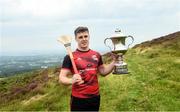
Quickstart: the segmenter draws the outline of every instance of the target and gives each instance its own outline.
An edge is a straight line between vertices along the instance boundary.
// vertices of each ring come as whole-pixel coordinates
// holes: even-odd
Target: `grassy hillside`
[[[59,84],[58,81],[58,73],[56,68],[50,68],[52,69],[38,70],[40,71],[29,72],[24,74],[20,74],[16,76],[12,77],[5,78],[1,80],[0,81],[0,99],[0,110],[50,110],[57,110],[61,111],[62,110],[66,110],[68,105],[68,97],[65,97],[70,95],[70,87],[63,87],[65,86]]]
[[[153,41],[146,42],[139,45],[128,51],[126,55],[126,61],[128,62],[130,74],[126,75],[117,76],[113,75],[107,77],[101,81],[103,97],[102,101],[106,103],[101,105],[101,110],[119,110],[117,111],[124,110],[167,110],[180,110],[180,52],[180,32],[175,33],[162,38],[165,39],[170,38],[169,41],[159,42],[162,39],[156,39],[157,41],[151,40]],[[176,37],[172,39],[173,35]]]
[[[100,110],[103,111],[141,111],[153,110],[168,111],[172,110],[176,111],[180,110],[180,56],[180,31],[172,34],[150,41],[137,45],[132,49],[129,50],[126,55],[126,60],[130,74],[126,75],[110,75],[106,77],[99,77],[100,88],[101,96],[101,103]],[[12,77],[0,79],[0,110],[42,110],[49,111],[47,110],[69,111],[70,96],[71,86],[64,86],[58,83],[58,68],[51,68],[51,69],[35,71],[22,74]],[[106,54],[103,58],[104,62],[109,62],[109,58]]]

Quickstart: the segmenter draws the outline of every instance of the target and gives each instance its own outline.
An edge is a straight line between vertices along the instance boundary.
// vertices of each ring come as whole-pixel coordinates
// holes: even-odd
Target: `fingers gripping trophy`
[[[104,44],[108,47],[110,48],[111,52],[116,54],[118,55],[117,59],[118,57],[116,64],[115,62],[115,67],[113,73],[114,74],[128,74],[129,72],[128,73],[127,62],[126,64],[123,60],[123,57],[127,51],[130,45],[134,42],[134,38],[133,37],[129,35],[129,36],[124,35],[121,31],[122,30],[116,29],[115,34],[113,34],[110,38],[106,38],[104,41]],[[131,38],[132,40],[132,41],[127,47],[125,43],[126,42],[126,38]],[[112,44],[112,46],[107,45],[107,40],[111,40]]]

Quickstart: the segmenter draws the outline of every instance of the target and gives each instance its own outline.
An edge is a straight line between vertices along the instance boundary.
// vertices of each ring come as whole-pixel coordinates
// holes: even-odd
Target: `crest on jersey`
[[[92,59],[96,61],[98,61],[98,59],[96,55],[92,55]]]
[[[77,59],[78,61],[81,60],[82,60],[79,56]]]

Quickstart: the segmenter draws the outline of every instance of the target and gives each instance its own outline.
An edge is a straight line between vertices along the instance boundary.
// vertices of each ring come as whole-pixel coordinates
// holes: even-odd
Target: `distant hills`
[[[63,58],[65,56],[61,55],[52,55],[48,54],[50,55],[44,55],[28,56],[1,56],[0,63],[0,77],[3,77],[12,76],[12,75],[26,72],[40,69],[43,69],[55,66],[60,66]]]
[[[130,73],[126,75],[113,75],[111,74],[105,77],[99,76],[100,91],[101,95],[101,100],[100,111],[180,111],[180,70],[180,31],[164,36],[136,45],[131,49],[129,49],[125,56],[125,60],[128,64],[128,69]],[[5,78],[0,78],[0,111],[42,111],[69,111],[69,107],[71,91],[71,86],[64,86],[58,82],[58,77],[60,68],[56,67],[51,68],[22,73],[17,75]],[[106,63],[110,63],[111,59],[106,53],[103,57],[103,61]]]

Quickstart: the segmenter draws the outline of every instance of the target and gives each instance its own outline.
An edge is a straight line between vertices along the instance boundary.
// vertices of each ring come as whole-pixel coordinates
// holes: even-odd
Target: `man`
[[[89,35],[89,31],[87,27],[79,27],[74,31],[75,37],[75,39],[77,43],[77,47],[76,51],[73,52],[74,60],[77,67],[79,73],[78,74],[74,74],[73,68],[70,59],[71,58],[67,55],[65,56],[60,73],[59,77],[59,81],[63,84],[67,85],[71,85],[72,84],[71,107],[71,111],[99,111],[100,101],[99,86],[97,77],[98,71],[101,75],[105,76],[109,74],[113,69],[116,61],[116,57],[117,56],[113,55],[113,60],[110,64],[105,66],[102,61],[101,55],[97,52],[90,49],[89,46],[89,41],[90,37]],[[69,74],[73,74],[72,78],[69,78]]]

